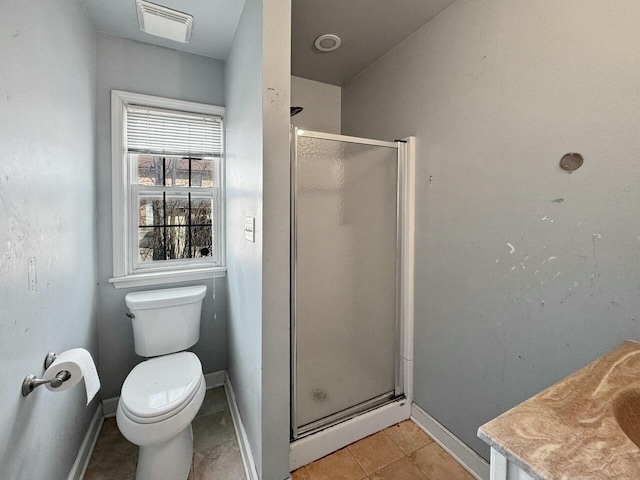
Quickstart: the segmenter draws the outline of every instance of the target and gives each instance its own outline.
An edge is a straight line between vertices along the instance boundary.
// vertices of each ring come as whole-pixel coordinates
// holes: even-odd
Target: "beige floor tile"
[[[194,452],[206,450],[230,441],[236,439],[233,423],[230,412],[227,410],[220,412],[195,418],[192,423],[194,438]]]
[[[472,480],[475,478],[459,464],[445,451],[440,446],[435,443],[430,444],[421,448],[411,454],[410,457],[422,472],[431,480]]]
[[[291,476],[292,480],[310,480],[310,477],[306,469],[306,467],[302,467],[292,472],[291,471]]]
[[[307,473],[310,480],[361,480],[365,478],[366,474],[360,467],[350,452],[345,448],[312,463],[306,466]]]
[[[208,390],[198,416],[193,422],[194,436],[194,463],[188,480],[239,480],[244,479],[244,470],[225,393],[223,388]],[[115,418],[105,420],[85,476],[85,480],[134,480],[137,463],[138,447],[128,442],[118,431]]]
[[[368,475],[390,464],[404,456],[402,452],[384,432],[379,432],[355,443],[347,447],[353,455],[367,475]]]
[[[404,457],[399,460],[385,467],[369,476],[369,480],[427,480],[427,478],[408,457]]]
[[[217,387],[212,389],[207,390],[202,406],[198,412],[197,417],[211,414],[226,410],[229,408],[224,387]]]
[[[398,424],[391,426],[384,431],[399,448],[406,454],[410,453],[434,441],[414,423],[409,419]]]
[[[225,443],[203,451],[194,453],[194,466],[195,480],[243,480],[245,479],[243,466],[237,441],[233,441]]]
[[[123,480],[128,478],[135,474],[137,463],[138,447],[125,439],[118,430],[115,418],[105,419],[85,475],[85,480]]]

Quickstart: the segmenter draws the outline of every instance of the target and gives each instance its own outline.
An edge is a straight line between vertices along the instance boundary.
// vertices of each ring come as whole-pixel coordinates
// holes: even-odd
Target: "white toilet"
[[[132,316],[135,350],[136,354],[150,358],[134,367],[124,382],[118,404],[116,418],[119,429],[125,438],[140,447],[136,476],[136,480],[187,480],[191,466],[193,450],[193,436],[191,423],[203,402],[205,391],[205,382],[200,361],[195,354],[183,351],[195,344],[199,339],[202,302],[207,290],[205,285],[189,287],[130,293],[124,298]]]

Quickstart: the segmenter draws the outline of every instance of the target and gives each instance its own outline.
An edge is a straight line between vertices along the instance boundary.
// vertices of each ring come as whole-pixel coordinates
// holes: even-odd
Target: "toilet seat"
[[[131,421],[141,424],[157,423],[167,419],[177,414],[189,405],[200,389],[204,379],[201,364],[197,356],[190,352],[181,352],[150,359],[137,365],[126,378],[121,391],[120,404],[122,411]]]

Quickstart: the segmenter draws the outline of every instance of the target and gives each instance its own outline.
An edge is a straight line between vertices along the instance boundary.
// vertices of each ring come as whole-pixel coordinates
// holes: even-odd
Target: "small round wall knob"
[[[571,172],[576,170],[582,166],[584,160],[581,154],[577,153],[567,153],[561,158],[560,162],[560,166],[563,170]]]

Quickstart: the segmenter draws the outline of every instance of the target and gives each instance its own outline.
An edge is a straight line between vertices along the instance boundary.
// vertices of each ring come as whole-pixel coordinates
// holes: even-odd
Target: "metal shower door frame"
[[[394,401],[405,394],[408,380],[405,370],[405,357],[407,337],[403,320],[403,287],[404,279],[403,264],[406,226],[403,211],[405,204],[406,168],[408,153],[405,141],[391,142],[305,130],[290,126],[291,196],[291,308],[290,312],[291,330],[291,382],[290,387],[291,401],[290,416],[292,441],[317,431]],[[302,433],[296,420],[297,406],[297,320],[296,316],[297,308],[297,176],[296,168],[297,160],[297,137],[304,137],[392,148],[397,150],[396,220],[397,226],[396,249],[396,341],[395,364],[395,387],[393,395],[385,394],[313,422]]]

